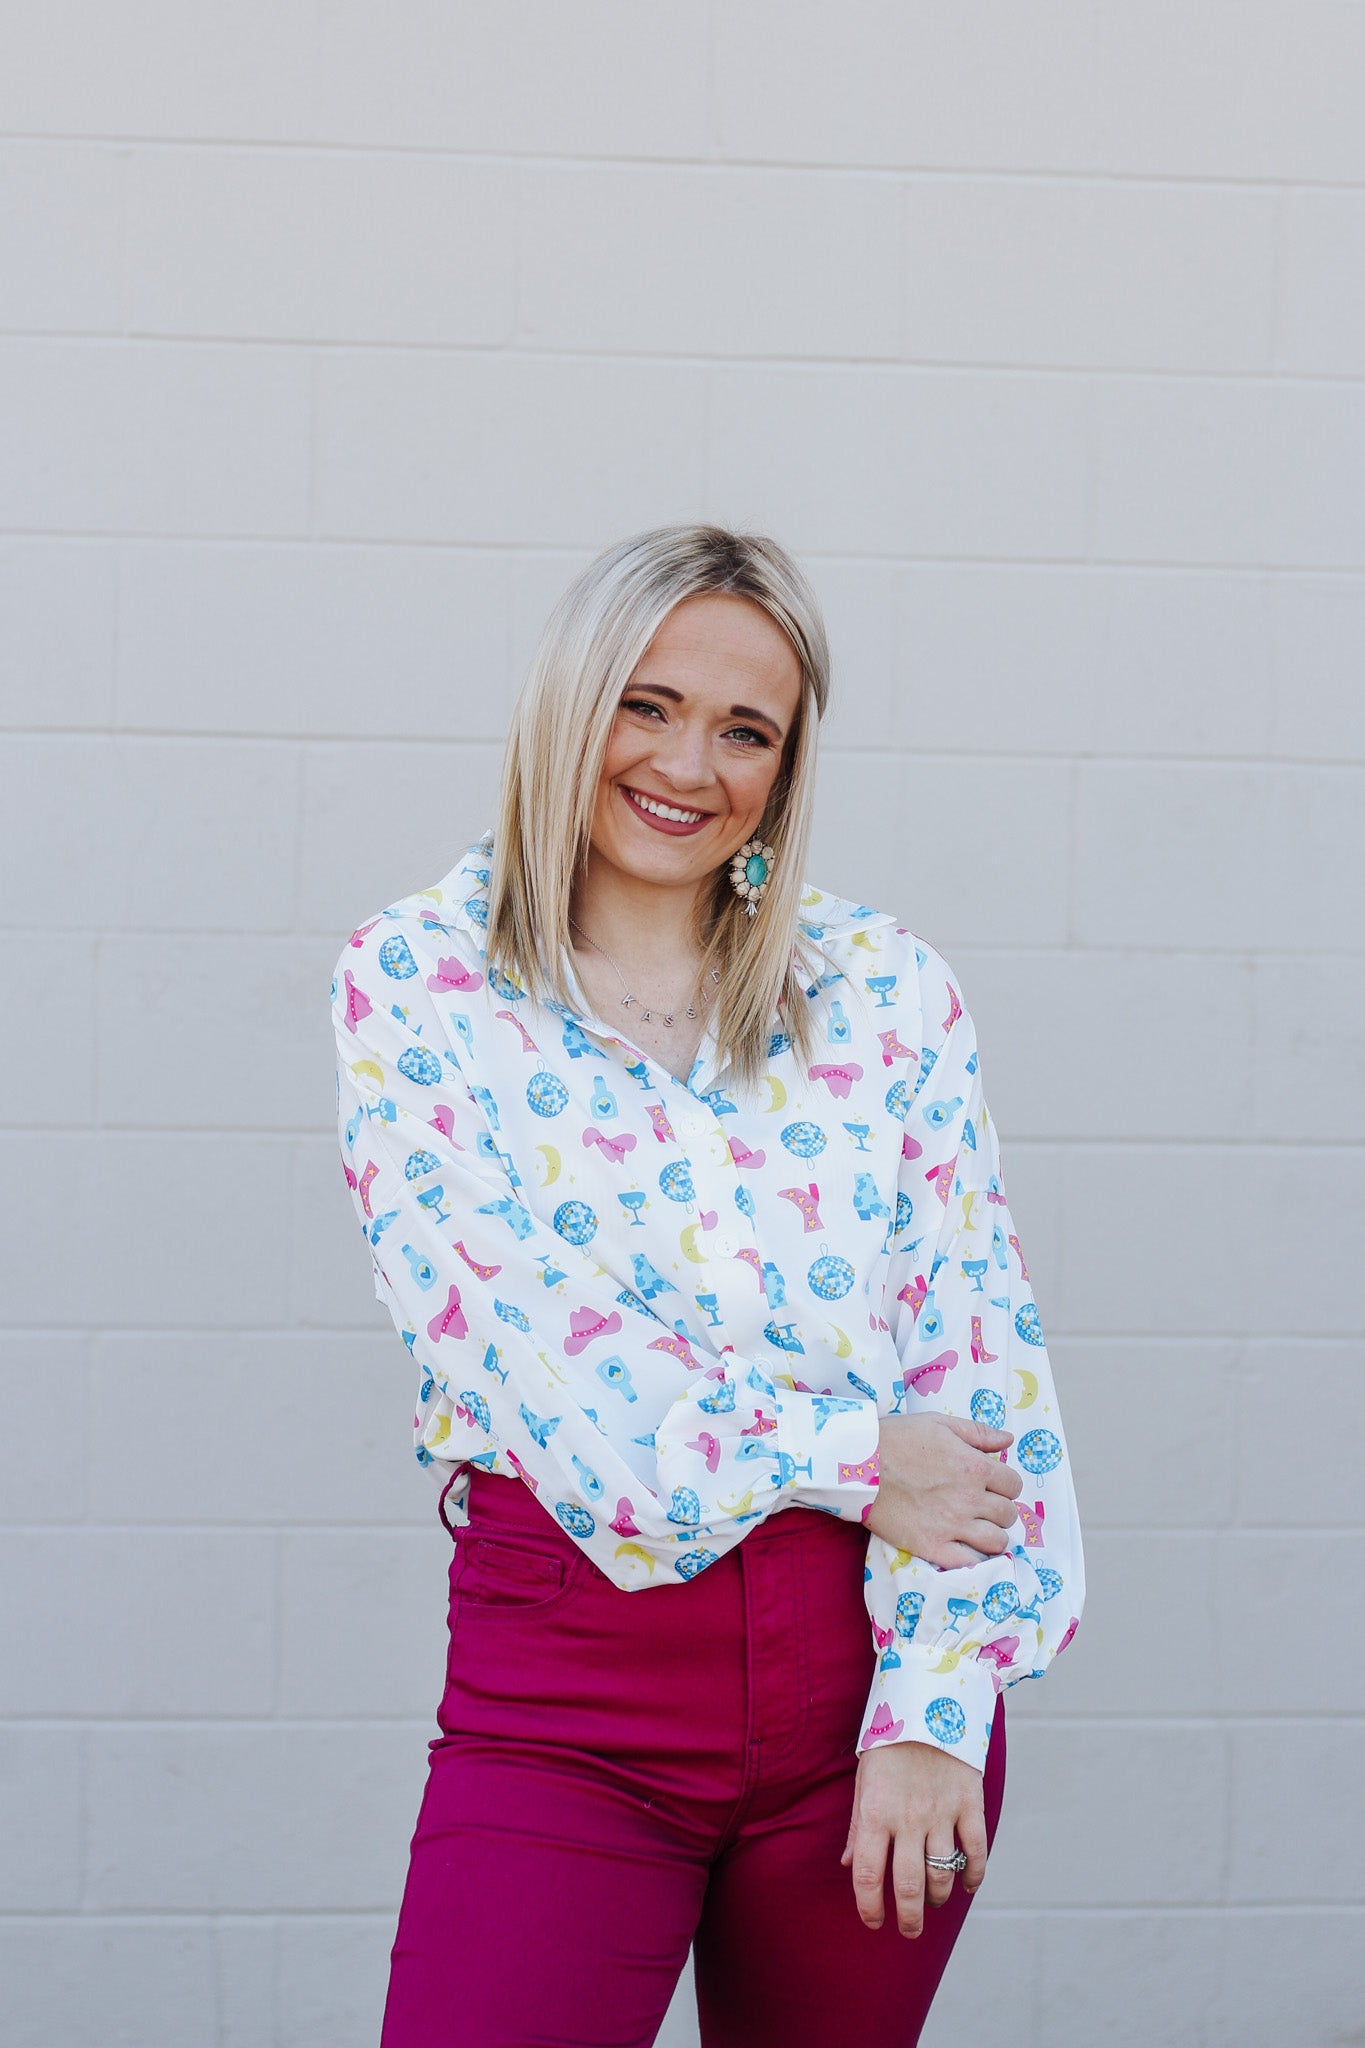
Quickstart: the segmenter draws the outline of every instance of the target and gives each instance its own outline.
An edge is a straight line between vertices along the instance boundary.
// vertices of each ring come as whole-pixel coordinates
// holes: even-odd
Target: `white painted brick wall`
[[[803,554],[828,609],[841,689],[826,736],[817,877],[895,908],[949,953],[978,1015],[1011,1184],[1053,1340],[1091,1543],[1092,1606],[1074,1652],[1012,1711],[1010,1799],[991,1875],[927,2033],[935,2047],[1326,2048],[1358,2037],[1365,1875],[1348,1789],[1362,1777],[1365,1631],[1343,1588],[1358,1543],[1365,1406],[1358,1248],[1365,1233],[1365,122],[1365,9],[1346,0],[928,5],[909,0],[425,4],[45,0],[0,27],[0,866],[8,973],[0,1023],[6,1193],[0,1378],[0,1964],[9,2048],[370,2048],[444,1658],[445,1545],[409,1449],[410,1383],[364,1273],[335,1161],[325,974],[353,922],[434,875],[488,818],[507,709],[548,604],[591,551],[634,526],[699,514],[768,528]],[[685,1981],[661,2042],[695,2040]]]

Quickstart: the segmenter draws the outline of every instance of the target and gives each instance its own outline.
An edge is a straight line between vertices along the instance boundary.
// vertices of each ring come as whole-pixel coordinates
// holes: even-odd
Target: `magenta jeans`
[[[392,1956],[381,2048],[649,2048],[692,1947],[703,2048],[843,2048],[860,2040],[894,2048],[915,2044],[969,1904],[960,1882],[915,1941],[899,1935],[888,1877],[886,1923],[874,1932],[861,1922],[841,1856],[848,1834],[861,1715],[875,1658],[862,1592],[864,1532],[822,1513],[794,1508],[752,1528],[741,1544],[691,1582],[625,1594],[604,1577],[521,1483],[474,1473],[468,1528],[457,1534],[451,1567],[447,1675]],[[996,1710],[985,1775],[987,1833],[994,1838],[1004,1780],[1003,1712]]]

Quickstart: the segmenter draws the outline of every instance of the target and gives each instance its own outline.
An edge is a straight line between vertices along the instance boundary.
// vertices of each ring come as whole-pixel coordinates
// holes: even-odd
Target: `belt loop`
[[[458,1529],[451,1525],[445,1516],[444,1509],[445,1499],[462,1468],[459,1464],[452,1468],[450,1476],[442,1488],[438,1500],[438,1516],[454,1544],[458,1539]]]

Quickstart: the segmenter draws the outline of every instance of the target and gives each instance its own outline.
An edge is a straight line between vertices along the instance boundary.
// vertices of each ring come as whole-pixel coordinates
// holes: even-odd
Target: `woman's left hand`
[[[925,1854],[951,1856],[959,1844],[969,1859],[961,1881],[973,1893],[983,1881],[987,1854],[982,1773],[946,1752],[924,1743],[904,1742],[870,1748],[859,1757],[849,1837],[841,1861],[850,1868],[860,1916],[868,1927],[881,1928],[884,1918],[884,1882],[888,1849],[892,1856],[893,1887],[900,1933],[912,1939],[922,1932],[926,1896],[931,1906],[945,1903],[956,1880],[955,1872],[927,1868]]]

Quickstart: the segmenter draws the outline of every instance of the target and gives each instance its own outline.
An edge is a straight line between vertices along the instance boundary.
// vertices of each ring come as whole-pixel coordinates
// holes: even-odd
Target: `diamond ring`
[[[959,1873],[965,1870],[968,1860],[965,1851],[958,1847],[951,1855],[941,1856],[926,1854],[924,1860],[927,1867],[935,1870],[955,1872]]]

